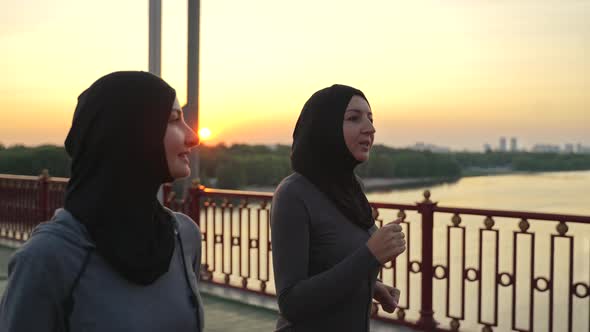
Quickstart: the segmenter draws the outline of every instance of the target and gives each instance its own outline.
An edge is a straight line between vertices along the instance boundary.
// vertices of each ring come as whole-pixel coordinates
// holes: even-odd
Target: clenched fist
[[[382,265],[392,260],[405,251],[406,247],[405,235],[402,231],[402,227],[398,224],[401,220],[397,220],[389,223],[382,227],[373,234],[367,243],[368,248],[371,252]]]

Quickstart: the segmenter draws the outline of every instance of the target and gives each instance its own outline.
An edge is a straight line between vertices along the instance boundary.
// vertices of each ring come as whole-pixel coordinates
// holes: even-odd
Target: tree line
[[[436,153],[393,148],[378,144],[373,148],[369,161],[360,165],[357,169],[358,175],[365,178],[457,178],[468,173],[469,169],[476,168],[482,169],[503,168],[516,171],[545,171],[590,170],[590,155],[571,154],[512,152],[491,152],[485,153],[463,152]],[[275,186],[283,178],[291,173],[290,160],[289,156],[291,149],[289,145],[277,145],[273,146],[236,144],[230,146],[219,144],[214,146],[204,145],[199,146],[200,172],[199,176],[202,183],[212,187],[233,189],[248,186]],[[0,173],[27,175],[39,175],[43,169],[48,169],[51,176],[70,177],[70,160],[63,147],[52,145],[29,147],[19,145],[7,147],[0,144]]]

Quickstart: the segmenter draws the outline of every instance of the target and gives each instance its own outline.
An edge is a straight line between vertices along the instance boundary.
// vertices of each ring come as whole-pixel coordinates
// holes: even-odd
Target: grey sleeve
[[[199,227],[193,222],[195,226],[196,230],[195,231],[196,238],[195,253],[195,257],[193,263],[193,268],[198,279],[200,279],[200,275],[202,254],[202,235]]]
[[[174,214],[178,220],[179,230],[182,237],[185,241],[183,241],[185,250],[191,253],[192,261],[192,268],[194,271],[197,278],[200,278],[200,269],[202,254],[201,252],[202,248],[202,235],[199,227],[193,220],[193,219],[186,215],[181,213],[175,212]]]
[[[381,266],[365,244],[335,266],[323,272],[313,276],[309,276],[308,265],[309,261],[310,231],[310,217],[302,200],[289,190],[279,190],[274,196],[271,214],[273,263],[275,280],[278,297],[278,304],[282,315],[291,322],[295,322],[309,318],[315,315],[321,315],[323,311],[337,305],[342,301],[350,297],[354,289],[350,284],[357,284],[368,278],[371,272]]]
[[[23,332],[37,331],[41,332],[58,331],[62,325],[63,315],[61,305],[52,292],[54,288],[51,281],[47,280],[51,276],[44,263],[42,257],[36,257],[30,253],[25,253],[17,251],[10,261],[8,267],[8,281],[0,303],[0,331]]]
[[[192,257],[191,266],[185,266],[186,269],[192,269],[194,272],[194,276],[189,276],[192,274],[186,271],[190,278],[195,278],[190,280],[190,286],[193,293],[196,296],[198,305],[198,316],[200,328],[199,331],[203,331],[205,322],[202,301],[198,286],[198,281],[200,277],[201,253],[202,237],[199,226],[190,217],[180,213],[174,213],[179,220],[179,228],[182,244],[183,242],[183,249],[186,251],[181,254],[186,257],[187,253],[192,253],[187,255]]]

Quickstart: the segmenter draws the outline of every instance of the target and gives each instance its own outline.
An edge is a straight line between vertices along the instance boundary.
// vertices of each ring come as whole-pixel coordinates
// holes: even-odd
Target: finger
[[[388,231],[386,230],[384,234],[384,239],[386,239],[390,241],[394,241],[396,240],[395,235],[397,233],[391,232],[393,231]]]
[[[372,304],[371,311],[371,316],[375,315],[378,311],[378,307],[376,303],[373,302]]]
[[[392,222],[383,226],[382,228],[384,228],[394,232],[400,232],[402,231],[402,227],[399,224]]]
[[[388,313],[393,313],[395,309],[395,306],[387,305],[388,306],[382,305],[383,310]]]
[[[396,306],[395,305],[395,299],[389,294],[385,297],[384,302],[385,303],[381,303],[382,308],[387,312],[390,313],[394,311]]]
[[[401,239],[405,238],[405,233],[401,232],[397,232],[393,233],[393,238],[396,239]]]
[[[396,240],[391,240],[392,246],[398,248],[406,245],[406,241],[403,239],[398,239]]]
[[[399,224],[403,222],[405,220],[401,218],[399,218],[393,221],[392,222],[392,223]]]
[[[405,246],[398,247],[392,251],[394,251],[394,256],[396,256],[396,257],[402,253],[406,250],[406,246],[404,245]]]
[[[383,285],[386,289],[389,294],[391,294],[391,292],[394,288],[391,286],[384,284]]]

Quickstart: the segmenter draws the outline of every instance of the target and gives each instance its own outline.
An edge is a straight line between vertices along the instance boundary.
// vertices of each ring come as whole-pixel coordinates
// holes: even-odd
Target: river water
[[[531,304],[531,279],[542,277],[549,279],[553,269],[554,302],[552,307],[550,301],[550,292],[533,291],[534,321],[534,331],[548,331],[547,316],[553,312],[553,331],[567,331],[567,313],[570,306],[573,313],[572,331],[590,331],[590,296],[580,299],[574,296],[570,304],[569,287],[571,278],[574,284],[581,282],[590,285],[590,225],[567,223],[569,229],[566,235],[573,236],[573,240],[567,237],[554,237],[554,249],[555,259],[551,268],[550,252],[552,236],[557,234],[557,222],[546,222],[531,220],[529,232],[534,234],[534,249],[531,250],[533,236],[529,234],[519,234],[516,241],[518,250],[515,255],[513,240],[520,220],[505,218],[494,218],[496,231],[485,231],[480,236],[480,230],[484,228],[484,216],[462,216],[461,226],[465,227],[466,242],[462,242],[462,229],[450,228],[451,253],[447,259],[447,232],[453,216],[449,214],[435,214],[434,241],[433,246],[435,264],[447,266],[451,263],[449,271],[450,316],[460,316],[463,312],[466,320],[473,323],[462,323],[462,328],[475,331],[480,329],[476,323],[480,314],[481,321],[494,322],[494,308],[498,309],[498,331],[512,331],[513,287],[516,287],[516,327],[525,328],[530,324],[528,314]],[[383,190],[368,193],[369,201],[376,202],[412,204],[422,200],[424,190],[429,189],[431,193],[430,199],[440,206],[555,213],[590,216],[590,171],[557,172],[470,177],[463,178],[456,182],[419,188]],[[434,305],[437,319],[447,328],[449,320],[446,316],[447,280],[434,280]],[[420,216],[413,212],[406,212],[411,230],[410,260],[420,260]],[[461,263],[463,245],[465,248],[465,268],[482,269],[482,289],[480,294],[479,282],[470,282],[463,279]],[[416,310],[420,300],[418,287],[420,283],[419,275],[411,274],[409,279],[411,287],[405,300],[410,300],[412,309]],[[514,285],[506,287],[497,285],[493,271],[497,261],[499,268],[497,273],[506,272],[514,277]],[[407,269],[399,268],[396,274],[399,283],[404,289],[407,282]],[[385,222],[395,219],[397,211],[380,211],[380,218]],[[573,278],[569,272],[570,254],[573,262]],[[394,273],[388,270],[383,277],[392,279]],[[482,241],[482,261],[479,262],[479,245]],[[408,262],[408,257],[400,257],[401,266]],[[462,286],[465,286],[465,301],[461,301]],[[409,312],[409,317],[417,318],[417,312]],[[481,298],[481,309],[478,309],[478,298]],[[514,259],[518,272],[514,273]],[[529,268],[534,257],[534,268]],[[538,286],[544,289],[542,280]],[[577,291],[584,293],[580,285]],[[494,253],[498,246],[498,256]]]

